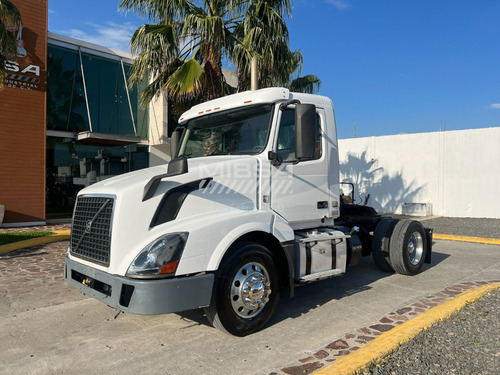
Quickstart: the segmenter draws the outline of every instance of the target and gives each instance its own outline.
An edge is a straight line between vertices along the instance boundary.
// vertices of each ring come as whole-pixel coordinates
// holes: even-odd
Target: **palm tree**
[[[15,28],[19,27],[22,21],[20,13],[16,7],[8,0],[0,0],[0,87],[3,86],[5,75],[5,64],[8,59],[16,59],[18,45],[14,34],[9,29]]]
[[[321,84],[321,80],[315,75],[311,75],[299,76],[302,72],[302,66],[303,62],[302,55],[300,51],[294,51],[288,65],[285,65],[288,70],[289,74],[288,81],[284,82],[283,86],[288,88],[292,91],[296,92],[313,93],[319,91]],[[298,77],[293,78],[294,74]]]
[[[258,54],[258,76],[260,87],[285,87],[295,92],[313,93],[319,91],[321,84],[321,80],[315,75],[300,76],[302,70],[303,58],[300,51],[291,51],[287,44],[282,43],[280,44],[274,43],[274,53],[262,56]],[[251,54],[247,54],[241,58],[241,55],[237,61],[240,68],[238,72],[238,88],[241,92],[250,88],[250,74]]]
[[[321,80],[315,75],[307,75],[305,76],[300,76],[290,81],[290,84],[286,85],[291,91],[296,92],[310,93],[311,94],[319,91],[321,84]]]
[[[238,68],[240,77],[244,83],[249,75],[249,62],[252,56],[260,56],[260,79],[263,86],[289,86],[291,74],[302,66],[302,56],[299,51],[290,51],[288,44],[288,31],[283,16],[292,14],[290,0],[121,0],[120,9],[124,11],[132,11],[149,19],[154,24],[146,24],[137,29],[131,40],[131,51],[137,56],[132,69],[130,83],[133,84],[150,75],[154,78],[143,93],[141,99],[143,104],[147,104],[156,94],[166,91],[180,112],[194,102],[216,98],[226,93],[226,87],[222,73],[222,58],[235,62]]]
[[[131,43],[132,53],[137,54],[130,81],[135,82],[149,74],[155,78],[146,90],[142,98],[144,103],[148,102],[161,90],[167,90],[170,96],[189,99],[201,94],[203,100],[209,100],[223,95],[222,57],[230,55],[234,42],[232,30],[240,16],[241,10],[247,1],[240,0],[121,0],[120,9],[127,11],[133,11],[157,23],[143,25],[134,33]]]
[[[250,69],[252,57],[258,56],[258,79],[261,87],[280,86],[290,88],[291,90],[311,93],[318,90],[321,82],[317,76],[311,75],[291,79],[295,73],[301,74],[303,59],[301,52],[297,50],[291,51],[289,47],[289,39],[288,30],[283,16],[291,16],[290,0],[261,0],[252,3],[245,15],[244,19],[238,26],[235,31],[241,42],[235,46],[233,57],[238,68],[239,84],[239,90],[244,90],[250,88]]]

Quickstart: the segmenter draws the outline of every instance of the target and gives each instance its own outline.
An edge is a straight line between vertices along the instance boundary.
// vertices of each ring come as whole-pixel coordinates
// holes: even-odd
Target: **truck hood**
[[[245,179],[254,174],[259,159],[253,156],[248,156],[216,156],[188,159],[188,173],[163,178],[155,195],[156,196],[163,194],[170,188],[174,186],[195,181],[200,179],[209,178],[217,179],[223,176],[232,175],[232,180]],[[168,164],[142,169],[137,171],[131,172],[104,180],[87,187],[80,191],[79,195],[89,195],[100,194],[120,195],[143,189],[151,179],[167,173]]]
[[[193,222],[197,220],[214,220],[217,216],[238,214],[258,209],[259,179],[261,168],[260,158],[252,156],[214,156],[208,157],[188,159],[188,173],[163,178],[150,199],[143,200],[146,186],[151,179],[167,173],[167,165],[144,169],[105,180],[90,186],[80,191],[78,197],[113,197],[112,232],[110,248],[110,260],[107,272],[124,275],[128,267],[140,251],[163,234],[177,232],[189,232],[192,228]],[[168,220],[156,221],[160,211],[171,210],[173,206],[176,215],[167,214]],[[185,187],[189,187],[188,192],[183,200],[176,200],[175,195],[167,192],[185,192]]]

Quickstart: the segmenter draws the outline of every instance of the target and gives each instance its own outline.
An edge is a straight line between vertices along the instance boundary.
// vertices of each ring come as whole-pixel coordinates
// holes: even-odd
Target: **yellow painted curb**
[[[484,238],[480,237],[462,236],[453,235],[445,234],[438,234],[434,233],[433,235],[433,239],[445,240],[449,240],[465,242],[481,243],[486,244],[500,245],[500,239]]]
[[[70,239],[70,230],[62,230],[60,231],[52,231],[54,234],[47,236],[30,239],[16,242],[0,246],[0,254],[5,254],[17,250],[29,247],[50,243]]]
[[[475,301],[496,288],[500,288],[500,283],[493,283],[471,289],[444,303],[384,333],[371,342],[354,352],[337,360],[333,364],[314,373],[315,375],[352,374],[357,371],[361,370],[372,363],[379,361],[392,352],[405,342],[410,340],[423,331],[427,329],[437,322],[445,319],[454,313],[460,310],[468,304]]]

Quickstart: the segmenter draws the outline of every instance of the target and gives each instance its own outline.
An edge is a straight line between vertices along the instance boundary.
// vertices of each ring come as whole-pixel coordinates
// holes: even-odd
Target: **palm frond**
[[[150,21],[163,22],[169,22],[181,19],[188,10],[191,2],[188,0],[120,0],[119,9],[124,12],[132,11],[140,16],[147,17]]]
[[[172,74],[168,77],[166,84],[169,94],[170,94],[176,97],[190,97],[196,95],[197,92],[202,89],[204,70],[202,66],[194,59],[190,59],[185,62]]]
[[[317,76],[313,75],[308,75],[299,77],[291,81],[289,87],[291,91],[307,93],[311,94],[319,91],[321,84],[321,80]]]
[[[16,39],[13,34],[9,31],[4,23],[0,22],[0,54],[5,58],[15,58],[17,53],[17,47],[18,47]]]
[[[137,54],[132,70],[129,82],[132,85],[149,75],[155,77],[163,72],[166,66],[176,60],[178,56],[178,27],[174,24],[163,24],[153,25],[145,24],[137,29],[131,39],[131,52]]]
[[[17,27],[22,21],[20,12],[14,4],[7,0],[0,0],[0,23],[3,23],[13,27]]]
[[[5,76],[5,64],[7,60],[15,60],[17,57],[17,51],[18,45],[13,33],[8,29],[13,27],[16,28],[20,25],[22,21],[20,13],[14,4],[7,0],[0,0],[0,89],[3,85]]]

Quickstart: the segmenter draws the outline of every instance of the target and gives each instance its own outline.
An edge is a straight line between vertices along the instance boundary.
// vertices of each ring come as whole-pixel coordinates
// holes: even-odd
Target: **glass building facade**
[[[76,196],[79,190],[95,182],[130,171],[148,167],[148,144],[149,126],[148,111],[139,105],[139,94],[146,84],[131,88],[127,84],[133,60],[129,57],[103,48],[49,33],[47,67],[47,144],[46,167],[46,205],[47,219],[71,216]]]

